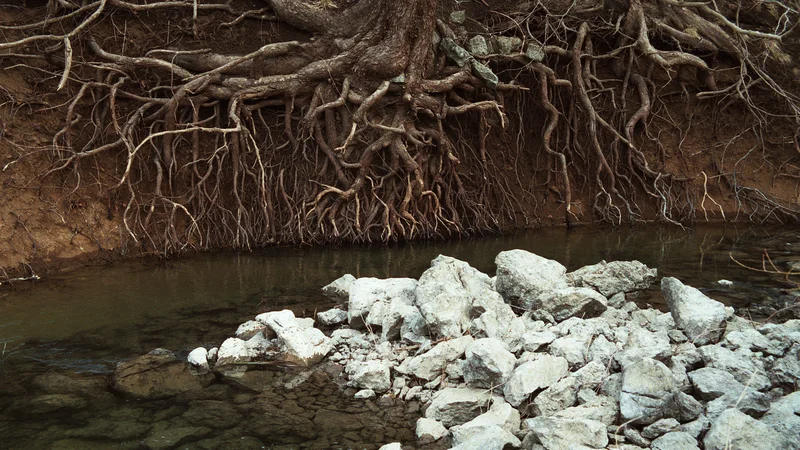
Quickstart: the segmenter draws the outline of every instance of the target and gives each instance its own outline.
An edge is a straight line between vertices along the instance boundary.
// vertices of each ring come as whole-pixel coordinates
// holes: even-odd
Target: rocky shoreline
[[[500,253],[496,258],[497,274],[493,278],[456,259],[439,255],[417,281],[409,278],[386,279],[342,277],[322,289],[324,294],[342,304],[313,318],[298,318],[289,310],[264,313],[241,325],[235,335],[210,351],[200,347],[189,354],[189,373],[166,373],[160,382],[146,383],[148,392],[135,392],[141,382],[125,375],[140,372],[133,361],[116,369],[115,388],[138,397],[150,395],[154,386],[168,395],[170,383],[184,375],[203,385],[214,375],[234,379],[261,365],[284,364],[309,368],[298,375],[296,385],[320,367],[337,377],[342,386],[355,389],[355,398],[389,402],[416,401],[425,412],[416,424],[417,444],[464,449],[582,449],[595,448],[638,449],[800,449],[800,320],[791,320],[781,324],[758,324],[734,315],[733,310],[674,278],[662,278],[659,283],[670,312],[640,308],[630,300],[657,280],[657,272],[636,261],[603,262],[568,273],[562,264],[519,249]],[[142,358],[164,358],[157,352]],[[399,442],[382,448],[400,448]]]

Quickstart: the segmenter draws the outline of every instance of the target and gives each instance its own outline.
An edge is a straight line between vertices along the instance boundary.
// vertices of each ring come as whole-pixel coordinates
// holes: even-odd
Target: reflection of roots
[[[594,216],[615,224],[643,219],[641,196],[658,206],[657,216],[673,224],[690,216],[695,207],[687,190],[693,180],[670,173],[663,161],[649,162],[641,146],[654,141],[652,122],[662,88],[678,83],[685,94],[694,83],[698,99],[742,102],[756,119],[752,131],[761,139],[770,113],[750,97],[759,88],[782,98],[781,111],[795,121],[800,113],[800,101],[769,75],[768,65],[753,55],[756,44],[779,53],[782,18],[774,32],[746,30],[705,4],[633,0],[625,13],[611,11],[613,23],[597,18],[598,8],[555,16],[546,12],[546,0],[529,10],[503,15],[529,31],[525,39],[542,41],[543,62],[532,61],[520,53],[459,58],[446,51],[464,43],[438,16],[438,0],[389,1],[363,0],[325,9],[313,2],[272,0],[268,9],[236,12],[231,5],[188,1],[138,3],[119,0],[101,0],[76,8],[54,1],[50,16],[40,22],[4,28],[20,38],[0,45],[0,52],[31,46],[61,65],[59,89],[77,89],[67,109],[65,124],[52,140],[60,159],[52,172],[78,167],[84,159],[122,152],[125,160],[112,189],[123,201],[123,226],[133,240],[167,252],[189,245],[247,247],[277,242],[364,241],[452,235],[497,227],[499,215],[513,218],[520,202],[506,180],[496,179],[502,154],[487,145],[487,138],[507,128],[504,97],[533,95],[546,118],[541,140],[548,167],[547,188],[559,197],[567,222],[586,219],[575,205],[573,185],[592,186]],[[199,34],[198,13],[230,14],[229,28],[254,19],[282,22],[317,37],[313,40],[272,43],[241,57],[208,52],[152,49],[135,58],[104,47],[92,31],[113,9],[137,13],[176,9],[191,15],[192,34]],[[737,198],[770,208],[770,214],[795,214],[790,209],[726,177]],[[739,78],[722,82],[704,56],[724,55],[738,65]],[[502,67],[516,79],[512,84],[494,80],[477,68]],[[454,136],[464,119],[478,124],[477,133]],[[472,170],[466,179],[458,164],[466,157]],[[548,39],[533,29],[561,30]],[[68,29],[67,33],[37,34],[42,29]],[[444,44],[433,47],[435,29]],[[708,194],[705,171],[702,211]],[[788,7],[784,16],[798,18]],[[478,137],[475,146],[464,137]]]

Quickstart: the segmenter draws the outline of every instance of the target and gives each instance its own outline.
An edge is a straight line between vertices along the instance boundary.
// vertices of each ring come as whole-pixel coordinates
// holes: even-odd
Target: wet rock
[[[8,411],[17,415],[28,416],[32,416],[48,414],[62,414],[73,413],[87,407],[88,403],[86,399],[80,396],[72,394],[44,394],[35,396],[31,398],[24,398],[13,401],[9,407]]]
[[[800,428],[800,390],[780,398],[773,403],[765,415],[761,418],[761,422],[771,427],[783,436],[787,445],[787,450],[796,450],[800,449],[800,439],[798,439],[798,435]]]
[[[364,362],[353,361],[348,364],[345,370],[349,375],[354,386],[364,389],[370,389],[376,392],[383,392],[388,391],[391,385],[389,365],[385,361],[376,360]]]
[[[423,445],[437,441],[447,435],[448,431],[441,423],[433,419],[427,418],[418,418],[416,425],[416,433],[419,443]]]
[[[748,449],[771,450],[786,449],[786,443],[777,431],[765,424],[735,409],[727,409],[713,423],[703,440],[705,450],[744,450]]]
[[[544,390],[535,397],[533,404],[533,411],[536,416],[549,416],[574,405],[577,400],[577,395],[579,387],[579,381],[574,377],[569,377],[561,380]]]
[[[211,428],[225,429],[233,427],[242,421],[243,415],[232,405],[226,401],[212,400],[200,400],[190,402],[188,410],[181,417],[194,426],[201,426]]]
[[[257,334],[263,331],[267,327],[264,324],[255,320],[250,320],[239,325],[235,333],[235,337],[244,340],[248,340]]]
[[[506,344],[497,339],[486,338],[473,341],[465,350],[466,359],[462,367],[463,377],[467,384],[478,387],[485,387],[500,386],[506,382],[514,369],[516,359],[514,355],[507,350]]]
[[[317,438],[316,416],[314,423],[308,418],[300,415],[291,413],[275,407],[272,401],[258,402],[255,411],[249,415],[243,426],[248,433],[261,438],[268,439],[271,444],[295,444],[309,441]],[[320,421],[320,432],[324,434],[328,429],[328,422]],[[332,426],[336,429],[337,424]]]
[[[568,367],[568,363],[566,359],[549,355],[543,355],[532,361],[527,362],[517,367],[513,372],[503,389],[506,400],[515,407],[520,405],[528,398],[530,394],[538,390],[546,388],[554,384],[559,380],[567,375]]]
[[[676,431],[667,433],[651,442],[651,450],[699,450],[698,444],[695,438],[684,432]]]
[[[171,352],[158,350],[119,364],[114,372],[112,385],[115,390],[124,394],[139,398],[152,399],[163,398],[189,391],[202,389],[210,384],[214,376],[209,374],[199,375],[193,374],[188,363],[179,360]]]
[[[470,328],[470,315],[474,298],[493,296],[500,297],[497,293],[492,290],[489,284],[489,277],[473,268],[467,263],[441,255],[432,261],[431,267],[424,272],[420,278],[416,293],[416,304],[431,331],[434,335],[453,338],[458,337]]]
[[[339,308],[332,308],[332,309],[318,313],[316,316],[316,318],[322,326],[332,326],[341,324],[347,321],[347,311]]]
[[[698,351],[701,356],[706,367],[715,368],[728,372],[740,383],[751,387],[757,390],[764,390],[771,387],[771,382],[765,371],[763,362],[748,351],[740,349],[735,352],[717,345],[709,345],[698,348]]]
[[[348,300],[351,287],[356,280],[354,276],[350,274],[345,274],[322,288],[322,294],[331,299],[339,301],[342,300]]]
[[[701,345],[718,342],[725,331],[727,313],[723,304],[709,298],[695,288],[685,285],[677,279],[670,277],[662,278],[661,287],[662,293],[677,326],[697,345]]]
[[[565,274],[567,269],[558,262],[544,258],[523,250],[512,250],[499,253],[495,260],[497,266],[496,289],[506,301],[513,304],[529,310],[533,308],[534,302],[538,300],[539,296],[554,289],[568,288]]]
[[[48,372],[34,378],[32,384],[34,388],[48,394],[74,394],[89,398],[98,397],[103,397],[108,395],[108,382],[106,377],[81,377],[77,378],[56,372]],[[24,389],[18,388],[19,390],[9,392],[12,395],[20,395],[24,393]],[[7,386],[13,387],[17,386],[9,383]]]
[[[533,303],[534,312],[538,315],[544,315],[556,322],[560,322],[571,317],[591,318],[599,316],[607,309],[607,299],[596,291],[588,288],[581,288],[569,287],[542,293]]]
[[[208,353],[206,349],[202,347],[198,347],[190,352],[187,358],[187,362],[193,366],[208,370],[209,368],[208,357]]]
[[[152,431],[151,434],[141,443],[147,448],[153,450],[171,449],[183,443],[193,441],[205,436],[212,432],[211,428],[199,427],[187,427],[171,426],[169,427],[160,427]]]
[[[592,448],[605,448],[608,444],[608,437],[606,431],[606,425],[598,421],[577,419],[564,419],[552,417],[538,417],[525,420],[525,425],[542,446],[548,450],[558,450],[569,449],[581,446]]]
[[[448,428],[468,422],[481,414],[488,407],[492,400],[492,396],[490,392],[484,389],[464,388],[446,388],[442,390],[434,393],[431,403],[425,413],[425,417],[437,420]]]
[[[151,424],[140,423],[135,420],[122,420],[104,417],[100,418],[93,418],[81,426],[70,429],[66,431],[65,436],[73,438],[98,439],[109,439],[115,441],[126,441],[136,439],[146,434],[151,428]]]
[[[677,416],[678,411],[673,399],[673,394],[675,390],[675,382],[669,370],[663,363],[650,359],[643,359],[624,368],[622,378],[622,391],[620,395],[620,411],[623,421],[641,424],[650,424],[661,418]]]
[[[593,288],[606,297],[610,297],[619,293],[625,293],[648,288],[657,275],[657,270],[648,268],[639,261],[615,261],[609,262],[601,261],[600,263],[583,267],[566,275],[568,281],[571,286]]]
[[[429,381],[434,379],[442,373],[448,365],[459,359],[465,353],[466,349],[474,340],[471,336],[465,336],[442,342],[429,351],[414,357],[409,358],[402,362],[395,370],[402,374],[412,375]]]
[[[413,304],[416,296],[417,281],[409,278],[392,278],[388,279],[366,278],[360,278],[354,281],[350,289],[348,305],[348,323],[353,328],[365,328],[367,318],[377,302],[379,309],[384,303],[389,304],[392,299],[405,299],[406,303]],[[374,325],[381,326],[380,322]]]

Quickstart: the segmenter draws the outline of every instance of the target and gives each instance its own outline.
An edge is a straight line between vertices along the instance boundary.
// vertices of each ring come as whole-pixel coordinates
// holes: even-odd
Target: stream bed
[[[667,228],[544,230],[455,241],[381,246],[350,246],[339,248],[279,248],[244,254],[224,253],[153,263],[133,262],[88,269],[50,278],[38,284],[0,292],[0,448],[152,448],[377,448],[388,442],[401,442],[411,448],[439,448],[434,444],[418,446],[414,429],[422,405],[390,399],[353,400],[354,390],[338,386],[336,373],[319,370],[293,390],[285,385],[296,384],[298,370],[280,367],[258,370],[240,380],[215,383],[204,389],[166,399],[145,401],[122,398],[109,389],[108,378],[118,363],[158,348],[167,348],[183,359],[195,346],[215,347],[234,332],[237,326],[262,311],[290,309],[299,317],[309,317],[334,305],[320,294],[320,288],[346,272],[358,277],[418,277],[439,253],[458,258],[487,273],[494,273],[494,257],[501,251],[520,248],[563,263],[569,271],[604,260],[638,260],[659,270],[659,276],[672,276],[737,309],[738,314],[763,319],[796,302],[796,278],[758,270],[787,272],[800,269],[800,229],[701,226],[690,230]],[[664,308],[659,291],[653,288],[636,301]],[[766,254],[774,264],[762,265]],[[732,285],[719,285],[721,279],[732,281]]]

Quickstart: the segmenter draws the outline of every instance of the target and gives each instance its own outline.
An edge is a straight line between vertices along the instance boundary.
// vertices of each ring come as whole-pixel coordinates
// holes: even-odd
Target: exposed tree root
[[[790,3],[770,3],[766,23],[741,23],[730,5],[669,0],[631,0],[625,4],[581,2],[574,8],[557,1],[524,2],[497,12],[482,7],[483,21],[469,32],[489,39],[496,48],[469,53],[466,29],[437,19],[445,14],[440,0],[365,0],[333,2],[270,0],[251,10],[243,2],[101,0],[81,3],[53,0],[46,7],[30,11],[31,22],[1,25],[5,38],[0,51],[29,65],[29,55],[44,55],[60,89],[70,93],[63,127],[53,138],[55,164],[46,177],[72,170],[78,184],[84,160],[122,158],[108,191],[121,205],[122,224],[133,242],[165,254],[190,247],[250,247],[280,242],[381,241],[466,234],[497,228],[501,220],[520,221],[520,193],[497,175],[510,150],[487,145],[487,137],[525,134],[508,116],[508,105],[531,103],[521,111],[545,118],[538,144],[525,146],[518,137],[517,150],[543,153],[525,157],[545,163],[547,188],[563,203],[565,222],[596,220],[617,224],[645,220],[645,205],[656,205],[654,217],[675,224],[692,219],[697,209],[707,216],[708,201],[723,210],[708,190],[709,173],[677,175],[676,166],[644,149],[660,146],[653,118],[667,115],[664,97],[677,95],[690,107],[706,102],[722,110],[735,103],[749,112],[746,121],[761,144],[776,120],[800,127],[800,101],[787,78],[778,76],[790,60],[780,44],[799,16]],[[268,43],[246,54],[223,54],[200,48],[136,46],[133,51],[102,35],[129,17],[164,13],[187,18],[183,33],[198,39],[220,27],[235,28],[256,20],[292,30],[297,39]],[[749,214],[783,220],[800,212],[736,180],[736,170],[717,162],[719,175]],[[591,211],[581,209],[574,192],[593,193]],[[702,185],[702,196],[692,195],[691,183]]]

